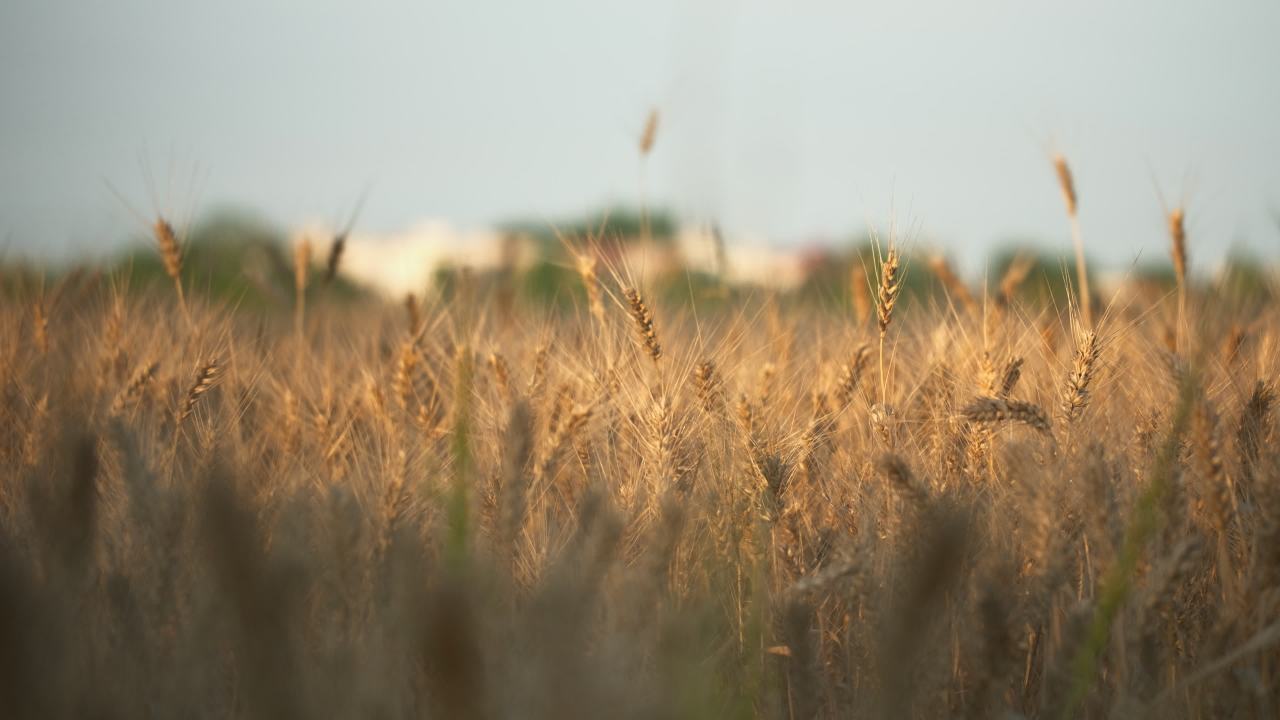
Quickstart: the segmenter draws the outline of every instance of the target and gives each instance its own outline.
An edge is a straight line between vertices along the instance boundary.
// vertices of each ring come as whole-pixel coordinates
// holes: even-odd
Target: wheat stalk
[[[899,274],[899,255],[896,247],[890,247],[881,261],[879,289],[877,300],[877,317],[879,333],[879,369],[882,405],[887,402],[887,388],[885,376],[885,339],[901,289],[901,278]]]
[[[190,325],[191,318],[186,302],[181,275],[183,267],[182,248],[172,225],[162,217],[158,216],[153,225],[153,235],[157,243],[165,272],[171,278],[178,296],[180,306]]]
[[[946,258],[940,254],[929,257],[929,265],[950,296],[962,306],[970,315],[977,315],[979,309],[977,303],[967,285],[955,274]]]
[[[1075,253],[1080,309],[1085,328],[1093,328],[1092,299],[1089,283],[1082,236],[1079,225],[1078,212],[1078,203],[1075,185],[1071,171],[1064,156],[1060,154],[1054,154],[1053,161],[1069,219]]]
[[[326,264],[325,283],[331,283],[335,280],[345,249],[348,239],[348,233],[344,231],[335,236],[329,250],[327,257]]]
[[[1041,407],[1029,402],[1008,400],[996,397],[982,397],[974,400],[962,409],[962,415],[968,420],[975,423],[994,424],[1009,422],[1016,422],[1024,424],[1047,436],[1052,436],[1052,428],[1047,414]]]
[[[871,355],[870,346],[865,343],[856,348],[852,356],[848,362],[842,365],[835,392],[835,398],[838,408],[842,409],[848,406],[852,401],[858,385],[865,372],[866,367]]]
[[[657,108],[652,108],[647,116],[645,124],[639,140],[639,151],[642,156],[648,156],[652,151],[656,138],[656,134],[659,126],[660,114]]]
[[[695,369],[695,384],[700,407],[710,417],[718,417],[724,403],[723,388],[723,383],[714,361],[708,358],[701,361]]]
[[[1005,367],[997,394],[997,398],[1008,399],[1022,375],[1023,358],[1012,358]]]
[[[111,415],[117,415],[128,405],[140,397],[144,389],[154,377],[159,367],[159,363],[154,361],[139,368],[129,382],[118,394],[112,404],[110,411]]]
[[[653,313],[645,302],[639,291],[632,287],[624,288],[623,293],[628,305],[628,311],[633,320],[636,331],[648,355],[656,365],[662,356],[662,348],[655,331]]]
[[[1175,351],[1182,350],[1187,296],[1187,279],[1188,259],[1186,242],[1184,210],[1179,207],[1172,210],[1169,214],[1168,223],[1171,242],[1171,253],[1177,285],[1178,298]]]
[[[911,505],[921,510],[925,509],[929,503],[929,491],[917,479],[907,463],[901,456],[894,453],[884,453],[876,461],[877,469],[889,480],[892,488],[910,502]]]
[[[605,328],[605,313],[599,280],[595,270],[596,262],[595,256],[585,252],[576,253],[576,267],[587,294],[590,313],[597,322],[600,328]]]
[[[213,388],[220,378],[222,371],[219,361],[216,357],[212,357],[200,366],[196,373],[193,383],[183,397],[175,414],[176,421],[179,426],[191,415],[200,399]]]
[[[650,110],[647,116],[644,128],[639,139],[640,167],[640,180],[641,236],[647,242],[651,237],[651,229],[648,205],[645,198],[645,182],[644,173],[647,160],[651,153],[655,143],[659,124],[659,112],[656,107]]]
[[[1089,403],[1091,387],[1098,368],[1098,362],[1101,350],[1101,342],[1099,337],[1094,331],[1079,328],[1076,334],[1077,344],[1072,370],[1068,376],[1064,389],[1061,402],[1060,415],[1067,424],[1078,419]]]

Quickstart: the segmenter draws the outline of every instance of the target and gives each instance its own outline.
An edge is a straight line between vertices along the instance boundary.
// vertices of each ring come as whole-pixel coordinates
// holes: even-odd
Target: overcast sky
[[[434,217],[472,228],[512,218],[560,218],[645,195],[691,221],[717,218],[729,231],[786,243],[842,239],[894,218],[919,244],[946,248],[974,272],[990,249],[1016,237],[1066,245],[1067,227],[1048,157],[1055,148],[1067,154],[1076,172],[1084,233],[1092,255],[1115,265],[1164,257],[1166,243],[1157,186],[1174,202],[1186,200],[1193,261],[1207,265],[1235,245],[1280,258],[1280,41],[1280,2],[1270,0],[868,2],[663,0],[627,4],[602,0],[357,2],[2,0],[0,9],[0,248],[10,257],[109,251],[140,226],[106,186],[110,183],[143,212],[197,213],[227,204],[256,209],[283,228],[314,219],[338,220],[371,185],[360,226],[389,232]],[[663,113],[657,146],[642,174],[635,143],[652,106]],[[153,203],[143,178],[150,172],[159,197]]]

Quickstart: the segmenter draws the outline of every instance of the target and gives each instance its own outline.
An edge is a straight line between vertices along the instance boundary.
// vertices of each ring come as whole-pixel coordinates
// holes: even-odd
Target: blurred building
[[[781,290],[794,289],[804,282],[807,275],[808,257],[804,250],[796,248],[781,249],[767,245],[762,239],[749,237],[717,237],[710,227],[682,229],[676,236],[676,249],[686,268],[692,271],[716,275],[723,273],[725,280],[732,284],[746,284]]]
[[[429,289],[442,269],[468,268],[479,273],[503,269],[527,270],[557,248],[523,233],[492,230],[461,230],[442,220],[427,220],[401,232],[383,233],[355,232],[348,237],[338,272],[350,280],[394,298]],[[727,282],[785,290],[797,288],[807,278],[814,258],[805,250],[772,248],[756,237],[719,238],[708,228],[685,228],[676,233],[673,241],[645,242],[634,238],[616,243],[601,243],[595,246],[603,262],[643,277],[658,278],[686,271],[724,277]],[[337,231],[320,223],[300,227],[289,235],[293,245],[307,239],[312,244],[314,261],[321,263],[328,254]]]
[[[411,293],[420,293],[429,288],[440,270],[465,267],[480,271],[508,268],[525,269],[537,259],[538,252],[533,241],[520,235],[489,230],[461,230],[442,220],[427,220],[401,232],[383,233],[356,232],[349,235],[341,260],[339,273],[353,281],[397,299]],[[328,254],[335,237],[335,230],[320,224],[303,226],[290,234],[292,244],[307,240],[313,244],[315,260],[322,261]]]

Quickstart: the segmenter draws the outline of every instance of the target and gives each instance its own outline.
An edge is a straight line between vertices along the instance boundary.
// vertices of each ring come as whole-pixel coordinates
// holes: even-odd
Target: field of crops
[[[885,239],[847,283],[846,304],[833,313],[785,293],[728,288],[713,301],[674,302],[600,248],[604,238],[568,237],[566,304],[513,303],[508,277],[470,278],[398,303],[327,293],[336,258],[300,251],[279,307],[250,309],[203,293],[181,237],[158,220],[155,251],[168,276],[160,283],[131,283],[128,271],[6,276],[0,323],[0,697],[4,717],[430,717],[434,718],[1277,717],[1280,700],[1280,453],[1272,443],[1280,318],[1268,292],[1237,293],[1188,273],[1179,212],[1170,221],[1176,282],[1167,292],[1096,292],[1059,304],[1038,301],[1018,263],[983,289]],[[937,277],[942,294],[900,304],[906,276]]]

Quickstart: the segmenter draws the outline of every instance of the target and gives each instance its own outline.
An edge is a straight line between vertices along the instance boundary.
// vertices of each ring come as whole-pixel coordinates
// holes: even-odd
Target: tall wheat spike
[[[1177,311],[1175,337],[1176,338],[1175,351],[1182,351],[1187,297],[1187,278],[1188,260],[1186,240],[1184,211],[1181,207],[1170,210],[1168,222],[1171,244],[1171,256],[1174,268],[1177,285]]]
[[[182,249],[172,224],[162,217],[158,216],[153,225],[153,235],[157,243],[166,274],[170,277],[174,285],[182,312],[190,324],[192,320],[186,301],[181,275],[183,267],[183,260]]]
[[[1083,321],[1087,328],[1093,328],[1092,297],[1090,291],[1083,241],[1078,218],[1078,201],[1073,176],[1065,157],[1060,154],[1054,154],[1053,161],[1069,219],[1075,254],[1080,308]]]
[[[660,116],[659,111],[656,107],[651,109],[646,118],[645,124],[638,142],[638,146],[641,162],[640,194],[641,216],[641,237],[646,241],[651,240],[651,229],[648,204],[645,198],[644,166],[652,151],[656,140]]]
[[[901,278],[899,272],[899,255],[896,247],[890,247],[883,258],[880,267],[879,290],[877,298],[877,317],[879,333],[879,369],[881,389],[881,404],[887,403],[887,390],[885,372],[885,339],[901,289]]]

